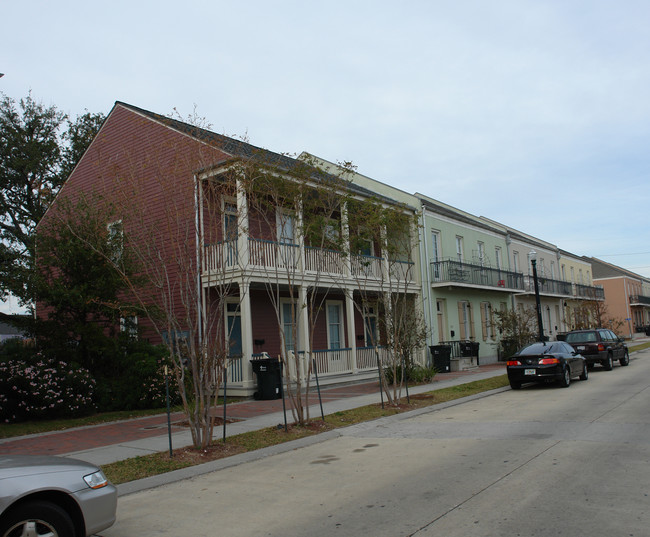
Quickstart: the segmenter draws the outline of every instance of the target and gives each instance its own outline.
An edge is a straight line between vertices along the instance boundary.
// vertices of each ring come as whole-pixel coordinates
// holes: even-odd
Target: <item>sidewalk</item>
[[[60,431],[5,439],[0,439],[0,455],[16,454],[57,455],[70,456],[99,465],[169,449],[166,413],[154,416]],[[282,400],[260,401],[249,400],[230,404],[227,408],[227,420],[238,420],[227,424],[227,436],[238,434],[284,423]],[[341,385],[320,389],[325,415],[340,411],[380,402],[379,384],[375,381],[356,384]],[[505,363],[482,365],[477,370],[437,374],[432,383],[410,388],[409,393],[416,394],[505,374]],[[192,444],[189,430],[181,425],[185,414],[175,413],[171,415],[173,448],[185,447]],[[314,386],[310,395],[310,417],[317,418],[321,415],[316,391]],[[215,427],[215,439],[222,436],[222,427]],[[287,422],[292,421],[291,411],[287,406]]]

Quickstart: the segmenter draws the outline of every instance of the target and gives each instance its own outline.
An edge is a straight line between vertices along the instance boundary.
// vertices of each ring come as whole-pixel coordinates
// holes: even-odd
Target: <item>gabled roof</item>
[[[602,278],[623,277],[627,277],[638,280],[648,281],[648,279],[640,275],[618,266],[606,262],[594,257],[584,257],[591,263],[592,269],[592,277],[595,279]]]
[[[313,170],[311,177],[315,182],[341,182],[340,178],[292,157],[264,149],[245,142],[198,127],[182,121],[149,111],[117,100],[114,106],[120,106],[153,120],[187,136],[216,148],[229,155],[234,159],[243,159],[253,161],[263,165],[270,166],[289,173],[293,170],[304,169],[306,165]],[[370,190],[350,182],[346,181],[347,188],[351,191],[367,197],[378,197],[396,204],[395,200],[388,199]]]

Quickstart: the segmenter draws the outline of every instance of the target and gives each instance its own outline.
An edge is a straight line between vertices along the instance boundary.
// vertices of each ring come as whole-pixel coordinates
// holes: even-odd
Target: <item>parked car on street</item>
[[[622,338],[620,338],[612,331],[608,329],[591,329],[587,330],[575,330],[567,333],[565,341],[574,347],[574,349],[585,357],[589,365],[592,366],[597,363],[601,364],[606,370],[611,371],[615,361],[619,361],[621,366],[625,366],[629,365],[629,354],[627,346]]]
[[[0,537],[87,537],[109,527],[115,522],[117,501],[117,490],[107,479],[99,468],[86,462],[68,458],[44,456],[12,456],[0,456]]]
[[[507,372],[510,385],[513,389],[520,389],[523,383],[557,381],[563,387],[569,387],[572,378],[578,376],[582,380],[588,380],[588,369],[586,359],[570,345],[562,341],[553,342],[536,342],[525,347],[519,351],[507,361]]]

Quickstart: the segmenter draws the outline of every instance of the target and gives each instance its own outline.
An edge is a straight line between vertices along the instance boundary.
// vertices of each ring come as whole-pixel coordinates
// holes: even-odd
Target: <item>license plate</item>
[[[534,369],[525,369],[524,374],[527,375],[536,375],[536,370]]]
[[[577,345],[576,350],[581,351],[585,350],[585,346],[578,346]]]

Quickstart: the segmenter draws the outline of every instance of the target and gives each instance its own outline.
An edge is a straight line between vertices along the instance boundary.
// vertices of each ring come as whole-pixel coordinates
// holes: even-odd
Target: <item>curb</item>
[[[425,414],[434,412],[501,393],[510,390],[510,386],[506,386],[466,397],[402,413],[384,417],[295,440],[194,466],[188,467],[125,483],[116,486],[120,497],[173,483],[244,464],[313,445],[343,436],[345,431],[356,430],[363,430],[384,423],[399,421]]]

